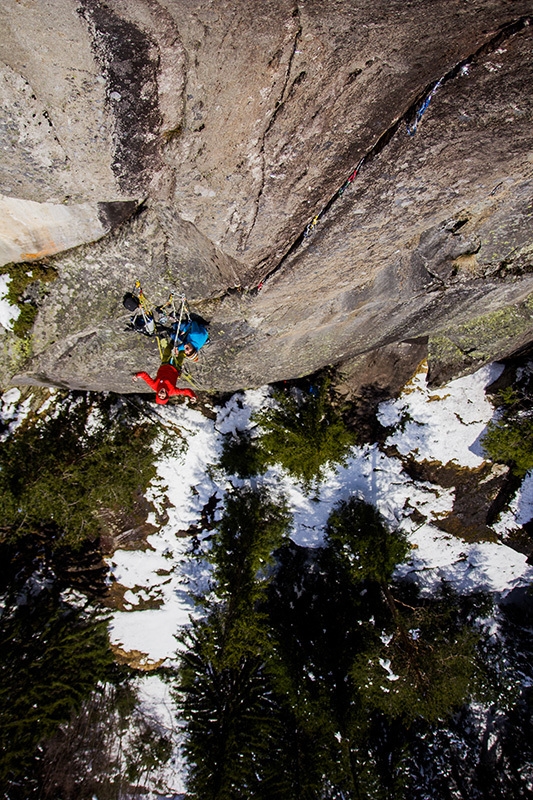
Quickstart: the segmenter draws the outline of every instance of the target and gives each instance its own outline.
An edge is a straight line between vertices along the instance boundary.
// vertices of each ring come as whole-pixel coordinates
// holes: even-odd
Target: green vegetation
[[[302,481],[305,487],[310,488],[314,481],[320,481],[327,463],[343,463],[351,446],[355,443],[355,435],[346,428],[339,411],[331,403],[330,382],[326,376],[306,393],[296,392],[286,393],[280,390],[274,394],[277,406],[260,412],[255,417],[262,431],[258,444],[264,465],[279,463],[293,476]]]
[[[224,514],[220,522],[209,556],[214,568],[214,576],[218,595],[239,610],[257,602],[262,597],[273,563],[273,552],[281,546],[285,536],[289,519],[284,502],[275,503],[269,498],[267,489],[253,489],[246,487],[227,495]]]
[[[110,672],[113,660],[108,641],[106,617],[88,602],[80,609],[64,601],[57,590],[36,592],[38,603],[31,595],[31,586],[27,586],[26,602],[8,601],[0,618],[0,742],[3,755],[0,764],[0,784],[5,787],[9,781],[24,774],[33,762],[37,746],[52,735],[61,723],[69,719],[73,710],[79,707],[82,701]]]
[[[99,550],[100,513],[132,506],[138,489],[143,489],[153,473],[155,428],[141,423],[135,409],[127,410],[120,400],[73,393],[56,403],[47,403],[38,414],[32,414],[3,442],[0,454],[0,784],[9,800],[91,800],[95,795],[104,800],[138,796],[136,788],[156,772],[170,755],[171,741],[138,707],[133,672],[116,664],[108,636],[109,615],[97,602],[106,592],[108,569]]]
[[[233,435],[231,434],[225,437],[221,456],[219,462],[222,469],[231,475],[233,474],[237,475],[241,478],[249,478],[264,472],[266,468],[258,439],[252,439],[249,431],[243,431]]]
[[[137,490],[144,490],[155,473],[153,445],[157,434],[157,426],[134,420],[134,413],[112,399],[74,393],[64,398],[57,409],[44,418],[29,421],[21,426],[4,442],[0,451],[0,533],[4,541],[45,527],[54,532],[56,543],[78,545],[86,539],[95,538],[100,530],[99,513],[104,509],[132,508]]]
[[[351,578],[354,582],[368,580],[383,584],[388,582],[396,565],[404,560],[409,549],[404,536],[396,532],[388,531],[378,511],[372,505],[352,497],[348,502],[342,501],[335,507],[328,521],[327,537],[336,555],[349,571]]]
[[[533,408],[531,402],[531,393],[525,389],[515,389],[509,388],[499,393],[497,400],[499,405],[500,415],[498,419],[489,423],[486,433],[482,441],[483,446],[490,458],[494,461],[501,462],[509,465],[513,473],[519,477],[523,477],[529,469],[533,469]]]
[[[187,650],[182,659],[180,678],[181,709],[187,728],[184,750],[189,765],[187,795],[192,800],[216,800],[240,798],[263,797],[259,790],[264,765],[275,745],[275,737],[272,728],[272,705],[269,695],[269,688],[262,656],[244,652],[250,647],[239,644],[242,654],[238,662],[234,663],[233,654],[228,664],[226,656],[228,645],[235,652],[234,640],[238,634],[234,627],[228,639],[227,622],[222,610],[212,612],[203,623],[196,623],[191,630]],[[258,628],[259,620],[248,620]]]
[[[120,800],[126,797],[137,798],[146,794],[146,785],[165,794],[164,787],[158,779],[158,772],[168,761],[172,752],[172,745],[168,736],[155,721],[146,716],[138,705],[137,692],[130,676],[117,672],[111,680],[97,687],[83,702],[80,709],[72,714],[68,722],[62,724],[56,734],[42,745],[42,764],[38,768],[39,800],[94,800]]]
[[[1,268],[1,272],[9,274],[10,279],[7,298],[10,303],[19,307],[20,313],[13,325],[13,330],[16,336],[22,339],[28,339],[37,313],[37,306],[27,293],[28,286],[39,281],[42,285],[57,279],[57,273],[55,269],[47,266],[41,262],[31,263],[10,264]]]
[[[345,425],[340,411],[333,402],[330,380],[328,376],[323,376],[304,390],[294,388],[287,390],[277,389],[273,395],[275,405],[254,415],[253,420],[259,427],[259,435],[252,439],[248,432],[226,438],[220,464],[227,472],[247,477],[264,472],[268,466],[279,464],[291,475],[301,482],[308,491],[321,480],[328,464],[344,463],[350,448],[355,442],[355,435]]]
[[[265,493],[246,488],[232,495],[209,554],[214,569],[212,590],[204,601],[205,617],[195,622],[186,638],[180,673],[181,710],[187,725],[185,750],[190,764],[188,796],[204,800],[232,800],[243,798],[308,800],[339,797],[374,800],[408,798],[410,789],[407,765],[414,742],[413,731],[427,730],[461,706],[470,695],[477,663],[474,656],[476,638],[457,598],[445,595],[437,601],[420,601],[413,590],[406,592],[390,584],[394,567],[408,553],[405,538],[387,528],[374,507],[355,499],[337,505],[329,520],[325,546],[311,552],[284,539],[285,515],[279,516]]]
[[[408,726],[418,719],[434,722],[447,717],[462,706],[470,696],[478,667],[475,648],[479,638],[467,625],[461,625],[449,604],[450,600],[437,598],[430,603],[419,605],[412,610],[396,607],[393,617],[394,621],[386,644],[376,641],[373,647],[358,656],[351,671],[351,677],[360,688],[361,697],[367,710],[378,710],[391,718],[400,718]]]
[[[35,573],[19,587],[26,601],[20,602],[21,595],[13,592],[3,595],[4,606],[0,619],[0,784],[10,800],[91,800],[95,796],[104,800],[117,800],[125,796],[138,796],[131,792],[167,761],[171,753],[170,739],[138,709],[132,672],[116,665],[108,641],[108,616],[78,593],[70,601],[68,594],[60,591],[60,583],[48,569],[45,588],[38,588],[44,577]]]
[[[369,581],[379,585],[384,615],[382,636],[375,636],[356,657],[350,673],[359,690],[360,700],[369,712],[378,709],[391,718],[400,717],[409,725],[418,717],[432,721],[448,715],[465,701],[472,685],[475,668],[474,648],[478,637],[468,628],[458,623],[451,598],[434,599],[430,604],[403,605],[396,602],[389,585],[395,566],[406,558],[408,547],[405,538],[397,532],[388,530],[376,509],[363,501],[352,498],[347,502],[341,502],[333,511],[328,522],[327,535],[335,557],[354,583]]]
[[[194,623],[184,642],[186,648],[181,661],[179,692],[183,716],[188,724],[185,752],[189,762],[188,796],[205,800],[261,797],[262,767],[269,759],[276,742],[275,726],[265,666],[272,649],[264,616],[257,607],[268,586],[273,551],[281,546],[289,520],[283,504],[271,502],[265,491],[246,488],[227,497],[225,510],[210,554],[219,601],[204,601],[206,613],[204,620]]]

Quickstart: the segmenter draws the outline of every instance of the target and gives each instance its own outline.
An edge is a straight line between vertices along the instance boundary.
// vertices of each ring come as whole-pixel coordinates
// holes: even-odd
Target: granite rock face
[[[408,365],[427,343],[433,380],[443,380],[515,351],[533,338],[533,96],[533,33],[530,2],[439,0],[335,2],[138,0],[53,0],[37,3],[5,0],[0,11],[0,39],[2,43],[0,192],[13,201],[77,208],[63,237],[66,249],[49,260],[59,276],[47,288],[33,328],[30,353],[14,348],[12,332],[3,332],[2,383],[40,383],[97,390],[130,391],[130,373],[158,366],[155,341],[126,332],[122,296],[138,278],[156,303],[165,300],[170,290],[186,293],[193,309],[210,321],[211,343],[192,370],[201,388],[231,390],[306,374],[328,364],[340,364],[357,392],[359,369],[370,382],[373,363],[386,384],[385,363],[396,373],[405,352]],[[114,210],[97,237],[94,209]],[[3,236],[14,242],[22,234],[14,219]]]

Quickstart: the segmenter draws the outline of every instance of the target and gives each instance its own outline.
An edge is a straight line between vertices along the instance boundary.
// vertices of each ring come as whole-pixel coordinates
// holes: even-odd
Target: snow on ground
[[[291,537],[298,545],[309,547],[321,546],[324,538],[324,530],[333,505],[354,495],[375,505],[391,525],[409,527],[409,519],[414,509],[437,518],[451,511],[453,504],[453,491],[421,482],[415,484],[406,474],[399,459],[387,457],[376,445],[361,448],[355,447],[345,466],[330,469],[317,492],[306,496],[301,487],[279,469],[270,469],[265,476],[265,482],[274,486],[286,496],[293,518]]]
[[[3,393],[1,400],[0,419],[5,423],[10,422],[20,414],[19,403],[22,394],[18,388],[12,388]]]
[[[504,534],[513,530],[520,526],[524,525],[533,518],[533,471],[529,471],[526,475],[519,490],[510,505],[508,510],[503,513],[498,521],[493,527],[497,533]]]
[[[139,679],[137,687],[140,713],[158,729],[167,738],[173,743],[173,750],[170,759],[162,769],[157,769],[158,784],[165,787],[165,796],[159,791],[154,795],[149,795],[162,800],[166,797],[175,799],[177,795],[185,792],[184,779],[186,772],[186,765],[180,748],[181,738],[181,728],[176,716],[175,707],[169,685],[158,676],[148,674]]]
[[[484,457],[480,442],[480,437],[493,414],[493,409],[485,394],[485,388],[498,378],[504,369],[502,365],[492,364],[484,367],[474,374],[453,381],[438,389],[430,389],[427,385],[427,366],[417,374],[399,399],[382,404],[378,418],[383,426],[400,426],[387,440],[387,445],[395,445],[402,455],[410,454],[418,460],[438,461],[444,464],[451,462],[466,467],[477,467],[483,463]]]
[[[228,480],[212,469],[220,454],[223,435],[252,427],[251,413],[269,402],[268,387],[236,394],[218,411],[215,423],[186,405],[163,409],[165,421],[181,430],[185,446],[179,454],[161,457],[158,464],[159,479],[149,492],[149,499],[162,508],[165,497],[171,502],[168,523],[148,539],[153,551],[116,551],[110,562],[115,579],[130,590],[125,596],[131,610],[115,612],[111,628],[112,641],[126,649],[144,651],[153,661],[174,660],[177,644],[174,636],[186,625],[195,608],[188,594],[191,584],[207,589],[209,582],[209,567],[200,559],[192,558],[191,537],[178,534],[198,522],[203,506],[215,495],[220,511]],[[299,546],[320,547],[328,517],[334,504],[355,495],[375,504],[388,522],[406,533],[412,548],[410,560],[398,568],[398,574],[416,580],[424,592],[432,592],[445,580],[458,591],[466,593],[483,589],[504,593],[533,579],[533,570],[526,562],[526,557],[502,544],[484,542],[471,545],[440,530],[431,523],[452,511],[454,492],[432,484],[413,481],[403,469],[401,459],[385,455],[377,445],[353,448],[345,466],[330,469],[316,491],[307,496],[299,485],[279,467],[272,468],[258,481],[269,487],[273,496],[284,495],[293,516],[290,535]],[[494,411],[483,390],[501,374],[501,366],[493,364],[437,390],[427,388],[425,368],[420,371],[399,399],[381,404],[379,417],[384,426],[400,425],[387,439],[404,455],[474,467],[484,462],[479,440]],[[512,528],[533,517],[533,476],[528,476],[511,509]],[[159,607],[135,611],[135,606],[151,598]],[[231,479],[236,487],[244,481]],[[417,521],[411,519],[415,508]]]
[[[7,299],[10,277],[5,274],[0,274],[0,325],[6,329],[11,329],[14,322],[18,317],[20,313],[18,306],[11,304]]]
[[[158,464],[159,479],[151,488],[147,495],[157,508],[163,509],[166,500],[172,504],[167,509],[168,521],[157,533],[148,537],[147,542],[151,549],[145,551],[117,550],[110,560],[111,573],[118,583],[132,590],[124,596],[132,610],[115,612],[110,629],[111,641],[126,650],[137,650],[148,655],[154,663],[174,656],[177,646],[175,636],[187,623],[194,610],[194,605],[188,593],[192,581],[207,582],[209,574],[208,567],[201,561],[190,557],[191,538],[182,534],[199,519],[202,509],[213,494],[222,495],[221,490],[209,476],[209,469],[218,459],[220,442],[214,429],[214,423],[196,410],[185,405],[163,408],[161,415],[171,430],[179,430],[185,446],[178,440],[177,445],[180,450],[177,454],[161,455]],[[135,604],[152,599],[160,607],[135,610]],[[157,523],[154,514],[149,521]]]
[[[208,591],[210,567],[192,552],[191,537],[179,534],[198,522],[203,506],[215,495],[219,515],[228,479],[212,468],[220,454],[224,434],[252,428],[251,414],[270,401],[267,388],[236,394],[218,411],[215,423],[186,405],[161,410],[167,424],[179,429],[183,437],[181,452],[162,456],[158,463],[158,479],[147,494],[157,508],[162,509],[166,497],[170,502],[167,524],[148,539],[152,551],[116,551],[110,561],[115,579],[130,590],[123,596],[130,610],[114,612],[110,633],[112,641],[127,650],[139,650],[155,662],[173,663],[178,645],[175,637],[196,611],[187,591],[192,588]],[[440,530],[431,523],[451,512],[455,492],[432,484],[413,481],[403,469],[401,459],[385,455],[376,445],[353,448],[345,466],[330,469],[316,491],[307,496],[299,485],[277,466],[255,481],[269,487],[273,496],[284,496],[293,515],[290,537],[299,545],[316,548],[323,542],[324,528],[333,505],[354,495],[376,505],[389,524],[405,532],[412,548],[409,559],[397,568],[397,576],[417,581],[423,594],[431,594],[445,581],[461,594],[482,590],[504,593],[533,581],[533,568],[526,564],[526,557],[502,544],[486,542],[469,544]],[[420,372],[399,399],[380,406],[381,424],[396,425],[404,420],[403,430],[392,432],[386,444],[395,444],[400,454],[476,467],[483,461],[479,440],[494,411],[484,395],[484,388],[500,374],[500,366],[490,366],[437,390],[428,390],[425,370]],[[168,785],[181,792],[185,765],[179,761],[180,730],[176,727],[174,705],[166,687],[155,677],[143,681],[144,703],[172,729],[176,751],[168,767]],[[528,476],[500,528],[507,529],[523,524],[533,517],[533,474]],[[136,606],[150,599],[160,602],[160,607],[135,611]],[[232,484],[237,487],[245,482],[232,477]]]
[[[18,388],[12,388],[7,391],[1,396],[0,405],[0,421],[7,426],[5,432],[0,440],[5,439],[11,435],[20,425],[29,413],[32,399],[28,398],[20,404],[21,393]]]
[[[216,430],[222,434],[227,434],[250,429],[254,424],[251,419],[251,415],[259,410],[271,404],[269,388],[266,386],[256,390],[249,390],[243,393],[235,393],[224,406],[218,410],[216,425]]]
[[[219,410],[216,422],[208,419],[193,407],[186,405],[166,407],[158,411],[170,430],[179,431],[178,454],[162,455],[158,462],[158,478],[146,495],[160,512],[166,507],[168,521],[157,533],[147,538],[151,550],[143,551],[117,550],[110,560],[111,573],[116,581],[131,590],[124,595],[128,610],[115,612],[110,629],[111,641],[127,651],[137,650],[148,655],[150,661],[157,663],[165,659],[172,660],[178,646],[175,636],[188,622],[196,607],[188,594],[192,584],[200,589],[207,589],[211,570],[203,560],[193,558],[191,552],[191,537],[182,534],[198,521],[202,510],[214,494],[220,507],[228,482],[210,476],[212,467],[219,459],[223,434],[250,426],[250,414],[268,400],[267,388],[233,395],[225,407]],[[135,606],[151,600],[160,607],[135,610]],[[148,520],[156,525],[155,513]]]
[[[0,397],[0,422],[6,426],[6,432],[0,437],[0,441],[10,437],[26,418],[30,412],[32,403],[32,398],[28,397],[21,403],[21,391],[17,388],[13,388],[4,392]],[[49,395],[42,403],[37,413],[42,417],[47,410],[53,407],[53,402],[58,390],[52,389],[48,389]],[[59,406],[52,411],[59,414]]]
[[[517,586],[533,582],[533,568],[527,564],[526,556],[502,544],[489,542],[469,544],[430,525],[424,525],[408,538],[412,547],[411,555],[407,562],[399,566],[396,571],[397,577],[405,577],[415,580],[419,585],[422,595],[429,595],[436,591],[443,582],[462,594],[486,591],[505,594]]]

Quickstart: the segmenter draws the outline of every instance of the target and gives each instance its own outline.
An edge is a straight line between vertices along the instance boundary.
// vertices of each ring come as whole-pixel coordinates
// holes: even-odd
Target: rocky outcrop
[[[167,0],[56,0],[53,10],[6,0],[0,12],[5,65],[0,93],[4,110],[2,192],[15,200],[66,204],[135,202],[136,213],[101,239],[52,258],[58,274],[35,321],[30,359],[15,358],[9,332],[4,333],[4,380],[119,391],[130,390],[129,374],[158,360],[154,342],[125,332],[121,298],[137,277],[158,303],[172,290],[186,291],[192,306],[211,322],[211,343],[194,375],[201,387],[229,390],[313,372],[325,364],[341,364],[356,388],[358,365],[394,363],[413,348],[401,343],[428,340],[433,380],[440,380],[509,354],[532,338],[533,242],[531,218],[533,179],[532,97],[533,43],[529,2],[482,0],[474,6],[457,0],[339,3],[235,0],[232,4]]]
[[[136,203],[132,201],[121,201],[110,203],[63,205],[48,203],[40,203],[0,195],[0,266],[11,263],[30,262],[73,248],[84,243],[98,240],[130,216],[136,208]]]

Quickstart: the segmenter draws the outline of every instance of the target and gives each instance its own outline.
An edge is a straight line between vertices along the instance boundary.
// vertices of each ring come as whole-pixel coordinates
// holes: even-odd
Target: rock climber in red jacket
[[[143,371],[136,373],[131,380],[136,381],[141,377],[156,394],[156,403],[162,404],[166,404],[171,396],[181,395],[190,398],[192,402],[196,402],[197,398],[194,392],[187,388],[177,388],[176,383],[182,372],[178,368],[170,363],[164,362],[159,368],[155,379],[152,379],[148,373]]]

